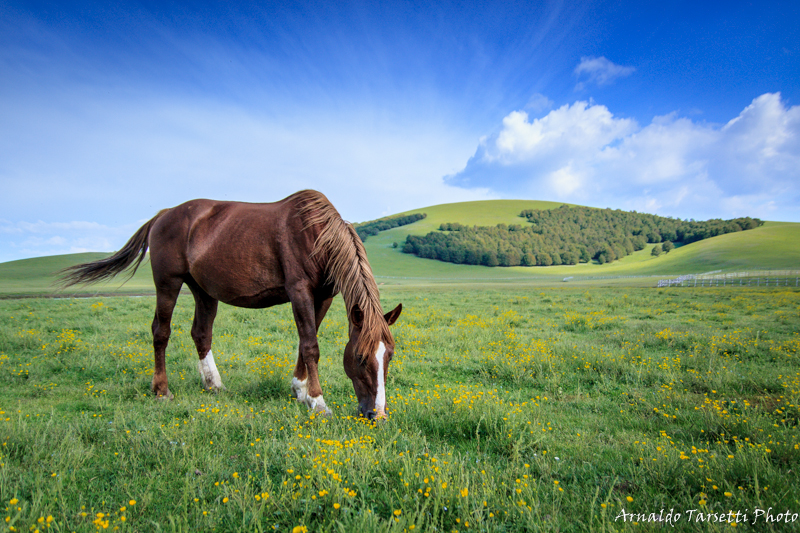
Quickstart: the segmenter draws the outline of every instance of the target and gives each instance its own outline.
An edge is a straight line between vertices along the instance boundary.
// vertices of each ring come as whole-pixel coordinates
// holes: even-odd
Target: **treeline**
[[[426,218],[427,214],[422,213],[407,215],[397,215],[377,220],[354,225],[355,230],[363,242],[370,236],[389,229],[410,224],[419,220]]]
[[[655,243],[667,241],[685,244],[724,234],[751,229],[763,225],[763,221],[757,218],[743,217],[729,220],[715,219],[704,221],[684,220],[642,213],[607,209],[596,209],[578,206],[570,207],[562,205],[559,209],[551,210],[524,210],[519,215],[536,226],[566,227],[570,233],[578,232],[595,227],[599,227],[612,234],[626,233],[634,236],[644,235],[649,243]]]
[[[512,225],[500,224],[494,227],[467,226],[456,223],[443,223],[438,231],[422,236],[408,236],[402,250],[420,257],[461,264],[493,266],[541,266],[573,264],[595,260],[601,263],[612,262],[644,248],[649,243],[671,243],[664,248],[671,249],[673,243],[688,243],[723,234],[755,228],[763,224],[761,220],[748,217],[726,220],[715,219],[706,221],[682,220],[641,213],[563,205],[555,210],[526,210],[519,215],[529,223]]]

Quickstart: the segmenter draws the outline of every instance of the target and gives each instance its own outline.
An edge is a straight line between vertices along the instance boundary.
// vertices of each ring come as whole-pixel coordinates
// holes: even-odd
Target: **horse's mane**
[[[356,350],[363,359],[376,352],[381,341],[393,344],[393,339],[383,314],[377,286],[362,241],[351,224],[343,220],[337,210],[323,194],[312,190],[303,190],[289,197],[295,200],[298,207],[298,214],[304,221],[304,228],[315,226],[320,228],[311,257],[326,269],[329,281],[333,283],[336,291],[341,292],[347,308],[348,318],[352,320],[351,312],[357,304],[363,314],[363,323]]]

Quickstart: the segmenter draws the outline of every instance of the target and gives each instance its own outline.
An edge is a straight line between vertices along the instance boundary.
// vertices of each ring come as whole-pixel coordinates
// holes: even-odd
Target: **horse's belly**
[[[268,289],[253,295],[242,295],[227,299],[221,299],[223,302],[234,306],[248,308],[264,308],[286,303],[290,301],[286,291],[282,288],[277,288],[273,289]]]
[[[244,280],[235,276],[202,276],[192,275],[199,286],[212,297],[227,304],[239,307],[256,308],[264,308],[289,302],[290,300],[283,284],[274,283],[263,283],[264,280],[257,280],[249,278]]]
[[[281,275],[276,275],[274,269],[254,268],[253,263],[228,264],[222,263],[211,263],[200,260],[190,266],[190,275],[200,288],[214,298],[225,303],[239,307],[262,308],[285,303],[289,301],[285,286],[285,281]]]

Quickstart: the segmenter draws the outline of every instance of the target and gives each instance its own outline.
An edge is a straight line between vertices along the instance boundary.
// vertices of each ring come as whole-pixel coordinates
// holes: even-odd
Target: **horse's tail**
[[[153,225],[168,209],[164,209],[141,227],[137,231],[119,251],[108,257],[92,262],[75,265],[57,272],[63,288],[84,283],[88,284],[112,278],[118,274],[126,270],[135,262],[130,277],[132,277],[145,259],[149,244],[148,240],[150,231]]]

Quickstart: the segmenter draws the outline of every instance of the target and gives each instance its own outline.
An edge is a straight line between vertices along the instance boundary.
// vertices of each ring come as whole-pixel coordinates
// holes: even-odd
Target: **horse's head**
[[[359,413],[369,419],[385,417],[386,392],[385,387],[389,364],[394,354],[394,342],[386,327],[379,326],[378,330],[386,333],[377,338],[383,338],[377,342],[365,343],[361,337],[369,334],[364,330],[369,326],[365,323],[363,311],[356,305],[351,309],[349,340],[344,352],[344,368],[347,375],[352,381],[359,404]],[[386,326],[393,325],[402,312],[402,303],[395,308],[381,317]],[[369,353],[359,353],[365,349],[360,347],[375,345],[374,349],[368,347]]]

